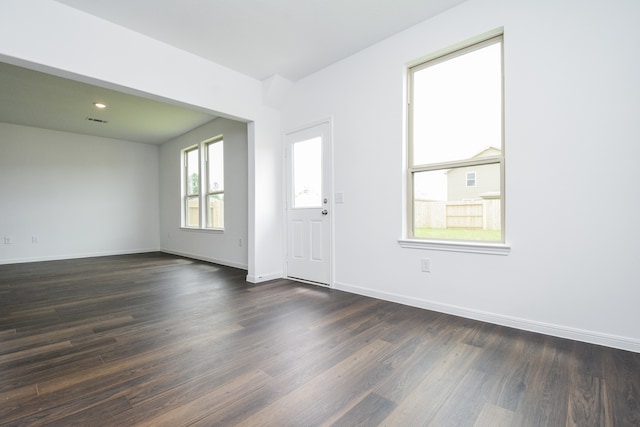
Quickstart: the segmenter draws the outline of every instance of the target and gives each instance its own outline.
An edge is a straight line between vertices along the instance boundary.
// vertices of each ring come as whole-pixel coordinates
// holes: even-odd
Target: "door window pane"
[[[316,137],[308,140],[298,142],[293,145],[293,208],[299,208],[322,207],[322,141],[320,137]]]

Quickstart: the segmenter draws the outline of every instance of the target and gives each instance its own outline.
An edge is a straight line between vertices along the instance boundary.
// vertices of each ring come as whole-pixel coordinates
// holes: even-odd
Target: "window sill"
[[[220,234],[224,233],[224,229],[212,229],[200,228],[184,227],[180,227],[181,232],[182,231],[195,232],[200,232],[211,233]]]
[[[442,241],[411,239],[399,239],[398,242],[400,246],[404,248],[446,251],[473,253],[496,255],[508,255],[511,250],[510,246],[503,243],[482,243],[464,242]]]

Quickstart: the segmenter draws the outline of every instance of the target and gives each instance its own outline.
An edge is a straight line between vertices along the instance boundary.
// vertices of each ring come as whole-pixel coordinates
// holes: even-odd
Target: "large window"
[[[224,142],[222,137],[216,137],[182,151],[183,163],[183,226],[189,228],[218,229],[224,229]],[[200,171],[204,171],[203,175]]]
[[[409,150],[408,163],[409,237],[436,240],[473,241],[504,241],[504,179],[502,35],[437,57],[409,69]]]

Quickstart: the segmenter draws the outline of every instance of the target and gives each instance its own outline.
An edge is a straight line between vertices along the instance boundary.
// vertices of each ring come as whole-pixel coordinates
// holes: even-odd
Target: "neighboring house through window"
[[[410,68],[408,72],[409,101],[408,188],[408,237],[434,240],[480,241],[504,241],[504,181],[502,35],[434,57]]]
[[[219,136],[188,148],[182,151],[183,163],[183,192],[182,225],[187,228],[220,230],[224,229],[224,144],[223,137]]]

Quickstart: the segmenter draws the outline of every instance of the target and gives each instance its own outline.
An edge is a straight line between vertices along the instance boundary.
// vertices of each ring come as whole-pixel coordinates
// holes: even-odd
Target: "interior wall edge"
[[[163,249],[159,250],[163,253],[180,256],[201,261],[212,263],[244,270],[248,270],[248,265],[245,263],[239,263],[231,261],[219,259],[219,258],[208,257],[193,253],[178,251]]]
[[[272,280],[280,279],[284,278],[283,274],[279,272],[272,272],[274,273],[267,274],[263,274],[258,276],[249,274],[247,275],[246,280],[247,282],[256,284],[266,282]]]

